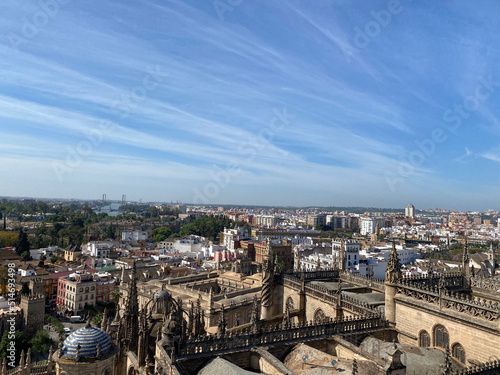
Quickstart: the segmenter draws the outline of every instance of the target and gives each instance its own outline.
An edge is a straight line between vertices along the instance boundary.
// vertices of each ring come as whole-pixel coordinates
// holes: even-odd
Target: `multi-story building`
[[[239,247],[239,241],[244,239],[248,239],[249,236],[248,229],[241,227],[234,228],[225,228],[221,236],[221,245],[225,246],[229,251],[233,251]]]
[[[360,230],[360,234],[363,235],[370,235],[375,233],[377,227],[382,228],[387,225],[389,221],[384,218],[380,218],[362,217],[361,219]]]
[[[360,232],[361,235],[369,235],[375,233],[375,227],[376,227],[374,218],[366,217],[362,217],[361,219]]]
[[[174,238],[168,238],[163,241],[156,244],[156,248],[162,250],[166,250],[163,252],[170,252],[174,251],[174,245],[176,241],[176,239]]]
[[[278,224],[278,220],[275,216],[269,215],[256,215],[258,216],[254,216],[254,221],[255,225],[259,226],[270,227],[274,227]]]
[[[96,283],[96,302],[108,302],[112,300],[110,294],[116,287],[116,280],[108,273],[98,273],[94,275],[94,279]]]
[[[84,273],[75,273],[65,276],[60,277],[58,281],[57,305],[59,306],[59,310],[78,315],[85,307],[85,304],[94,305],[96,296],[96,280],[95,282],[91,274],[86,272]]]
[[[280,242],[271,243],[271,252],[284,261],[284,270],[293,270],[293,257],[292,246],[289,240],[284,240]],[[263,264],[267,250],[267,241],[263,241],[254,243],[255,251],[255,261],[258,263]]]
[[[306,224],[312,228],[316,228],[318,226],[325,226],[327,223],[327,215],[325,214],[310,214],[312,215],[307,215],[307,219]]]
[[[123,231],[122,234],[122,241],[129,242],[149,241],[149,235],[147,231],[142,231],[136,230],[134,231]]]
[[[75,246],[69,246],[68,248],[64,250],[64,257],[65,261],[71,262],[76,261],[77,258],[82,254],[82,250],[79,247]]]
[[[415,218],[415,207],[411,204],[409,204],[405,209],[405,216],[409,218]]]
[[[345,216],[331,215],[327,215],[326,218],[326,225],[332,229],[336,229],[345,228],[346,226],[346,218]]]
[[[257,228],[252,230],[252,237],[256,240],[261,241],[269,239],[274,240],[282,240],[290,238],[299,237],[303,238],[312,237],[318,237],[320,232],[315,230],[299,229],[288,229],[266,228]]]
[[[174,244],[174,250],[179,253],[190,252],[200,252],[206,239],[200,236],[190,235],[192,236],[187,236],[176,240]]]
[[[332,255],[333,259],[338,263],[339,269],[344,270],[348,270],[352,272],[356,270],[359,263],[360,258],[359,254],[360,250],[360,245],[358,241],[352,240],[342,240],[339,239],[332,241]]]

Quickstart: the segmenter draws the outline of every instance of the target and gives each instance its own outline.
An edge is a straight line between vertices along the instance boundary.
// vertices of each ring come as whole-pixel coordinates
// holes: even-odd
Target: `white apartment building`
[[[168,238],[163,241],[156,244],[156,247],[161,250],[164,250],[163,253],[170,253],[174,251],[174,247],[176,240],[175,238]]]
[[[361,219],[360,230],[360,234],[363,235],[369,235],[374,234],[376,230],[377,224],[379,225],[379,228],[383,228],[385,223],[385,219],[381,218],[362,217]]]
[[[361,219],[360,232],[361,235],[369,235],[375,233],[376,224],[375,223],[375,219],[373,218],[362,217]]]
[[[122,241],[127,242],[149,241],[149,236],[147,231],[142,231],[136,230],[134,231],[123,231],[122,234]]]
[[[87,249],[85,253],[88,253],[90,256],[98,258],[108,258],[111,251],[114,251],[113,247],[116,244],[112,241],[102,241],[98,242],[94,241],[92,241],[87,244]]]
[[[278,221],[276,217],[271,215],[257,215],[255,216],[254,217],[254,221],[255,225],[259,226],[270,227],[274,227],[276,226]]]
[[[411,218],[415,218],[415,207],[411,204],[409,204],[405,209],[405,216]]]
[[[419,259],[420,255],[417,248],[407,248],[401,245],[397,245],[396,248],[399,260],[402,265],[412,263]],[[392,248],[391,246],[377,246],[372,248],[372,250],[361,250],[360,253],[361,256],[365,256],[367,258],[375,258],[383,261],[387,261],[390,255]]]
[[[235,241],[239,241],[240,240],[249,238],[249,234],[247,229],[243,227],[236,227],[234,228],[224,228],[223,235],[223,244],[228,250],[233,251],[235,250],[234,245]]]
[[[204,237],[192,235],[188,236],[178,239],[174,244],[174,251],[179,253],[192,252],[198,252],[202,250],[203,245],[206,240]]]
[[[94,281],[93,276],[89,273],[75,273],[68,276],[60,277],[58,281],[58,303],[61,308],[65,308],[74,312],[77,313],[83,310],[86,304],[91,305],[95,305],[96,287],[96,281]]]

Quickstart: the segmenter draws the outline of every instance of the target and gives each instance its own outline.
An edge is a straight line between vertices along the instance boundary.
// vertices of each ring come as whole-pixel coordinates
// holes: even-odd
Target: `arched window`
[[[427,331],[423,330],[425,331],[421,331],[419,335],[419,346],[422,347],[426,348],[431,346],[431,340],[430,336]]]
[[[458,343],[454,343],[452,347],[452,356],[462,363],[465,364],[465,351],[461,344]]]
[[[449,347],[449,336],[448,332],[445,327],[441,325],[437,325],[434,329],[434,346],[443,348],[445,349]]]
[[[286,300],[286,305],[284,306],[288,306],[289,310],[294,310],[294,302],[292,298],[293,297],[288,297],[287,302]]]
[[[320,323],[324,321],[325,317],[325,316],[324,312],[320,309],[317,309],[314,315],[314,320],[316,323]]]

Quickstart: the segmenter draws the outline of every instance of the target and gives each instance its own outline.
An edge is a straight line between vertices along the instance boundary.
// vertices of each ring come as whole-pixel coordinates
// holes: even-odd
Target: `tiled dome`
[[[77,351],[77,346],[80,345],[80,357],[97,357],[97,347],[100,342],[100,354],[102,355],[108,352],[112,346],[112,342],[110,336],[104,331],[99,328],[88,326],[79,329],[68,336],[64,341],[62,351],[63,351],[63,355],[71,357],[76,357]]]

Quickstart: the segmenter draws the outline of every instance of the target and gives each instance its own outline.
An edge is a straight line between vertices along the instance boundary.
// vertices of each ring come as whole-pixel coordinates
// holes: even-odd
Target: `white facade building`
[[[137,231],[123,231],[122,234],[122,241],[127,242],[149,241],[149,236],[147,231],[141,231],[135,230]]]
[[[363,217],[361,218],[360,233],[362,235],[370,235],[374,233],[375,233],[376,224],[374,218],[369,218]]]
[[[223,237],[223,244],[228,250],[233,251],[235,250],[234,245],[235,241],[238,241],[242,239],[246,239],[249,238],[249,234],[247,229],[243,227],[238,227],[234,228],[224,228]]]
[[[411,204],[405,208],[405,216],[411,218],[415,218],[415,207]]]
[[[174,250],[179,253],[192,252],[198,252],[202,250],[203,244],[205,242],[205,238],[200,236],[190,235],[192,236],[188,236],[178,239],[174,244]]]

